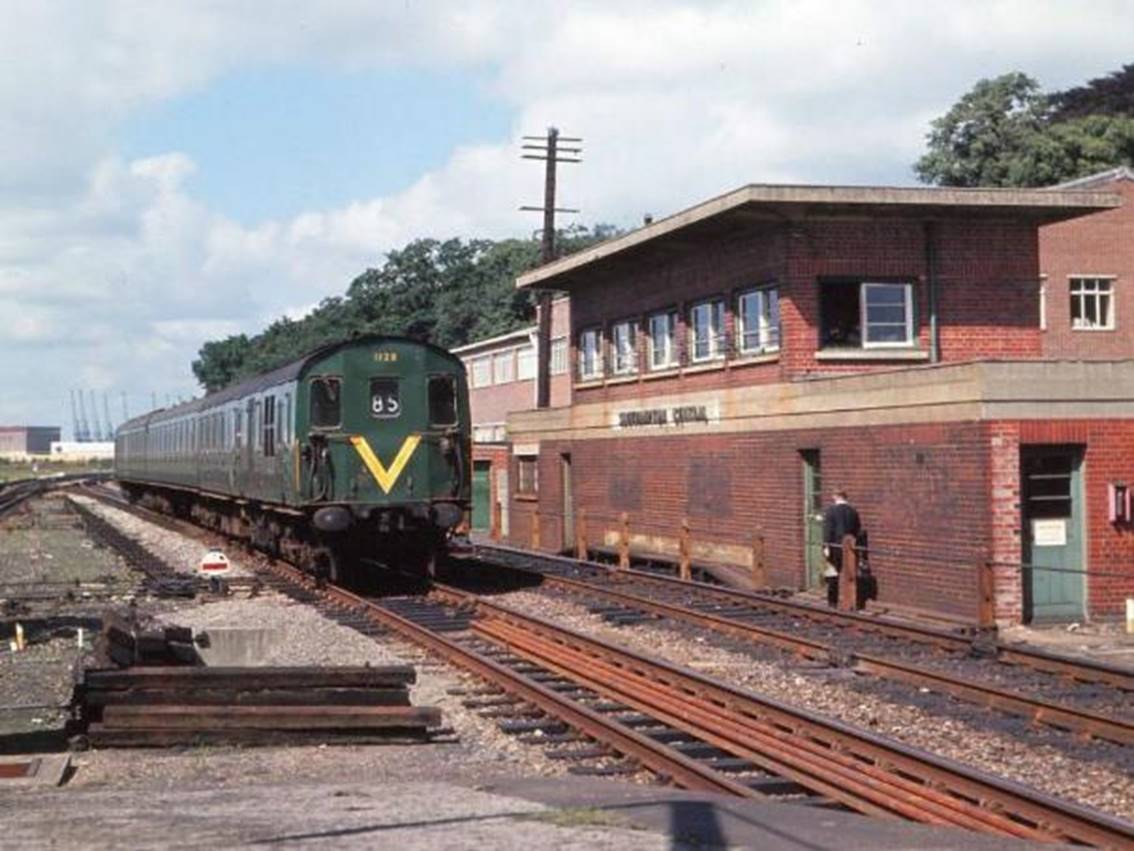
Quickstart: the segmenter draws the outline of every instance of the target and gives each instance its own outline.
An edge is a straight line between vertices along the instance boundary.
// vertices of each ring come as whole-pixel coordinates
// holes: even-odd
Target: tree
[[[241,335],[204,343],[192,368],[206,390],[216,390],[231,382],[280,366],[320,346],[363,333],[391,334],[427,340],[448,348],[511,331],[534,321],[532,294],[514,288],[515,277],[539,264],[539,245],[535,240],[419,239],[389,253],[381,267],[365,270],[350,283],[344,296],[324,299],[311,313],[299,320],[280,318],[251,339]],[[558,234],[562,255],[577,251],[618,234],[611,225],[599,225],[592,229],[576,226]]]
[[[251,343],[245,334],[239,334],[222,340],[206,342],[201,348],[198,359],[193,361],[191,365],[192,370],[201,385],[209,392],[222,388],[228,384],[235,378],[251,349]]]
[[[916,174],[924,182],[956,187],[1025,185],[1023,163],[1036,144],[1036,137],[1042,132],[1049,99],[1040,90],[1037,81],[1020,72],[1012,72],[992,79],[982,79],[943,116],[933,121],[928,137],[928,151],[915,165]]]
[[[1073,88],[1054,94],[1051,99],[1053,108],[1050,120],[1057,122],[1097,115],[1134,116],[1134,64],[1130,64],[1106,76],[1093,79],[1083,86]]]
[[[1017,71],[991,80],[982,80],[943,116],[932,123],[927,152],[914,166],[921,181],[948,186],[1048,186],[1122,165],[1134,165],[1134,64],[1116,73],[1091,81],[1085,86],[1050,95],[1041,94],[1036,81]]]

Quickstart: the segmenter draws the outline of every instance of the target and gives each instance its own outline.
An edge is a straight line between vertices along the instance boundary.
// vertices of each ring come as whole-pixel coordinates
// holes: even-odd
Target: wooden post
[[[629,544],[629,517],[627,512],[622,512],[620,516],[619,557],[619,569],[627,569],[630,567]]]
[[[995,601],[994,568],[991,562],[986,561],[979,564],[977,568],[978,574],[978,626],[983,630],[990,630],[996,628],[995,611]]]
[[[843,611],[854,611],[857,607],[857,557],[855,536],[847,534],[842,539],[842,568],[839,578],[839,603],[838,608]]]
[[[757,533],[753,536],[752,567],[752,585],[755,590],[766,588],[768,584],[764,550],[765,543],[763,534]]]
[[[688,518],[683,518],[679,543],[679,578],[686,581],[691,581],[691,551],[690,530]]]
[[[588,560],[588,553],[586,531],[586,510],[580,507],[575,525],[576,527],[576,559],[583,561]]]
[[[493,540],[500,540],[502,532],[502,507],[499,500],[494,500],[492,506],[492,512],[490,526],[490,538]]]
[[[531,531],[531,549],[537,551],[541,549],[541,544],[540,513],[538,507],[532,510]]]

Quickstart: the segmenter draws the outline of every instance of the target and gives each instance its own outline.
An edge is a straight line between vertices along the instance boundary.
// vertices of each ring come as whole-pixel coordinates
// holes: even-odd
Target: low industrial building
[[[465,363],[468,375],[473,436],[473,501],[471,524],[474,531],[490,531],[495,511],[497,531],[507,535],[510,524],[509,476],[510,446],[506,422],[509,413],[535,407],[537,382],[537,326],[533,326],[452,349]],[[550,396],[553,407],[570,404],[571,382],[568,365],[570,319],[568,298],[552,300],[550,350]]]
[[[1134,364],[1121,349],[1084,358],[1056,338],[1054,280],[1088,277],[1102,268],[1049,268],[1041,280],[1040,228],[1075,228],[1084,216],[1113,216],[1123,207],[1121,195],[1085,187],[1014,190],[749,185],[519,277],[518,286],[570,294],[571,400],[564,406],[509,413],[506,431],[512,450],[509,537],[516,544],[566,550],[583,524],[590,545],[613,547],[628,524],[632,551],[674,555],[687,539],[695,560],[746,575],[760,558],[772,585],[817,587],[823,571],[820,512],[835,488],[847,489],[869,532],[869,561],[883,601],[970,621],[990,611],[1000,623],[1117,615],[1134,590],[1134,536],[1130,496],[1134,478]]]
[[[61,437],[61,428],[53,426],[0,426],[0,456],[18,458],[33,455],[49,455],[52,441],[58,441]]]

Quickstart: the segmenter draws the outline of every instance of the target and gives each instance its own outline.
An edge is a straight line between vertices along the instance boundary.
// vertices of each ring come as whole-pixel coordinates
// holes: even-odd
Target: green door
[[[1082,515],[1082,453],[1078,447],[1021,447],[1023,571],[1024,617],[1026,621],[1075,620],[1083,617],[1085,566]]]
[[[803,519],[805,544],[806,586],[810,588],[822,585],[825,562],[823,555],[823,513],[820,450],[804,450],[800,452],[803,465]]]
[[[491,461],[474,461],[473,467],[472,490],[472,529],[479,531],[487,531],[491,523],[491,483],[490,479],[491,469]]]

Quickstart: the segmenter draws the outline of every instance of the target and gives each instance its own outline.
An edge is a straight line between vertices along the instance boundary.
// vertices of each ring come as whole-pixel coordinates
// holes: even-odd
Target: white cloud
[[[1134,3],[1123,0],[1082,5],[1070,2],[958,2],[946,6],[870,0],[743,2],[472,2],[463,4],[336,2],[63,2],[8,4],[0,38],[0,365],[0,421],[63,421],[66,388],[83,385],[147,396],[195,392],[187,364],[203,340],[304,312],[393,249],[418,236],[527,234],[540,223],[515,207],[539,202],[542,183],[538,164],[518,159],[517,138],[554,124],[585,139],[584,164],[563,167],[560,204],[584,208],[582,221],[634,225],[645,211],[659,216],[750,181],[907,182],[928,123],[980,77],[1020,68],[1051,88],[1071,85],[1129,62],[1128,24]],[[130,163],[116,150],[115,131],[135,111],[195,91],[232,72],[288,63],[346,70],[409,66],[467,73],[515,112],[511,138],[454,149],[445,165],[417,177],[399,193],[242,226],[194,197],[186,185],[197,164],[176,150]]]

